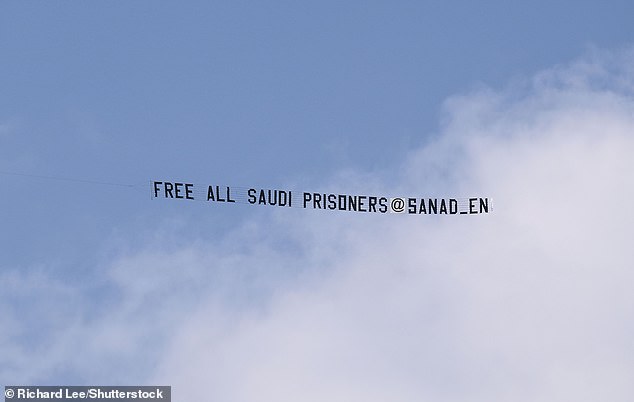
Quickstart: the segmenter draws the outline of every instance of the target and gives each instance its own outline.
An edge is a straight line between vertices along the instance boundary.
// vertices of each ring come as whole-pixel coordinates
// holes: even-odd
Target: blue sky
[[[204,385],[216,383],[218,400],[384,400],[391,394],[398,400],[583,400],[594,395],[587,381],[613,390],[612,401],[628,400],[634,368],[631,320],[634,302],[621,285],[631,279],[627,231],[633,219],[623,202],[631,195],[633,105],[632,6],[631,2],[396,2],[322,2],[310,5],[293,2],[32,2],[3,1],[0,8],[0,265],[0,382],[63,384],[162,383],[173,386],[175,399],[200,398]],[[151,200],[148,183],[152,179],[343,192],[494,196],[496,213],[471,219],[358,215]]]
[[[535,3],[511,6],[503,2],[480,5],[466,3],[378,2],[320,3],[316,5],[197,2],[182,4],[164,2],[88,3],[3,2],[2,7],[2,89],[2,170],[136,184],[163,177],[187,180],[220,180],[230,184],[284,185],[289,181],[321,185],[342,169],[358,169],[388,176],[407,152],[426,143],[437,132],[440,109],[445,98],[480,85],[502,86],[544,68],[576,58],[590,46],[616,48],[627,45],[631,31],[629,2],[591,3]],[[14,197],[3,200],[19,207],[4,207],[2,242],[9,245],[12,263],[25,264],[51,259],[51,253],[65,260],[78,249],[94,251],[115,226],[128,233],[149,225],[140,216],[148,211],[147,200],[120,189],[86,187],[3,176]],[[222,211],[233,214],[229,220],[205,217],[229,226],[249,212]],[[56,235],[61,227],[70,237]]]

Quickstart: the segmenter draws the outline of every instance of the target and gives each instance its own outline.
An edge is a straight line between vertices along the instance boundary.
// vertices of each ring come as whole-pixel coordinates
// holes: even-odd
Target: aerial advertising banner
[[[186,201],[200,201],[212,204],[223,203],[288,208],[298,208],[318,210],[384,214],[391,213],[421,215],[461,215],[488,214],[492,209],[491,199],[486,197],[449,198],[407,197],[398,196],[392,197],[377,195],[315,192],[280,189],[253,188],[211,184],[199,185],[194,183],[151,180],[151,198],[168,199]]]

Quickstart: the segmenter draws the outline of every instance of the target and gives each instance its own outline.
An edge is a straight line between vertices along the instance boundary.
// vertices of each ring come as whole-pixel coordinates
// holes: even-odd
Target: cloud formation
[[[632,52],[615,53],[595,52],[582,60],[537,74],[531,82],[499,92],[485,88],[447,100],[442,128],[435,140],[413,153],[403,168],[403,175],[394,189],[423,189],[492,195],[495,199],[495,214],[488,216],[448,219],[400,217],[377,221],[346,219],[345,226],[315,218],[308,229],[305,222],[292,222],[312,234],[305,237],[304,248],[321,250],[298,259],[299,266],[323,265],[326,274],[271,294],[260,309],[238,314],[224,312],[215,301],[204,301],[175,337],[158,373],[161,380],[169,382],[187,399],[203,399],[206,392],[221,400],[300,401],[400,400],[491,401],[627,400],[632,394],[634,303],[629,284],[634,283],[629,235],[634,219],[629,203],[634,193],[634,138]],[[319,233],[326,233],[329,238],[314,242]],[[273,260],[285,261],[284,250]]]
[[[281,213],[244,226],[217,242],[200,240],[188,246],[166,249],[163,240],[108,264],[103,281],[112,292],[85,317],[86,311],[67,301],[55,308],[71,313],[73,325],[55,332],[36,372],[22,363],[12,368],[26,381],[54,377],[50,371],[61,368],[86,381],[134,383],[140,381],[173,385],[173,396],[180,400],[265,401],[563,401],[628,401],[634,393],[634,308],[631,236],[634,214],[629,206],[634,194],[634,51],[594,52],[577,61],[539,73],[531,80],[500,91],[482,87],[447,100],[439,134],[408,156],[395,182],[376,184],[384,191],[426,195],[488,195],[494,198],[494,214],[482,216],[369,216],[302,211]],[[4,350],[12,350],[10,361],[36,362],[35,353],[15,356],[16,334],[2,330]],[[91,299],[49,279],[53,300]],[[37,287],[35,278],[1,278],[5,290],[11,280]],[[5,306],[14,322],[19,329],[19,313]]]

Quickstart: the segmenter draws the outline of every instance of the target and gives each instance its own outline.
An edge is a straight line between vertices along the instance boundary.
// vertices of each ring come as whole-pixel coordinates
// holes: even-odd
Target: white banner
[[[301,191],[285,189],[275,189],[255,188],[209,184],[202,185],[184,182],[164,181],[153,181],[151,183],[151,192],[152,198],[192,201],[203,201],[211,204],[222,203],[292,208],[384,214],[389,213],[420,215],[462,215],[487,214],[492,211],[490,197],[446,198],[414,197],[390,197],[377,195],[345,194]]]

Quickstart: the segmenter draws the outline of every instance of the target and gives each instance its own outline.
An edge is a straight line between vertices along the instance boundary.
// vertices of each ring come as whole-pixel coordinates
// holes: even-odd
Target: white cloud
[[[528,85],[501,91],[482,89],[447,101],[441,130],[435,140],[410,155],[399,178],[382,190],[407,193],[494,197],[494,214],[481,216],[431,217],[401,215],[373,216],[302,211],[279,214],[264,222],[255,222],[226,237],[221,244],[196,243],[174,251],[160,251],[160,244],[111,264],[106,280],[120,295],[98,317],[82,318],[58,340],[58,345],[72,345],[85,357],[63,362],[70,346],[61,346],[44,358],[77,371],[88,370],[85,378],[108,382],[125,379],[172,385],[175,400],[272,401],[427,401],[629,401],[634,393],[634,308],[631,235],[634,214],[629,206],[634,194],[634,113],[632,52],[604,53],[596,51],[581,61],[540,73]]]
[[[157,377],[173,385],[175,394],[187,399],[283,401],[420,400],[449,401],[560,401],[629,400],[634,390],[631,380],[634,374],[634,304],[631,241],[632,209],[628,206],[634,195],[634,107],[631,70],[625,72],[632,53],[594,55],[589,59],[541,73],[527,87],[498,92],[486,89],[448,100],[443,128],[436,141],[413,153],[396,188],[432,192],[434,188],[470,195],[488,194],[496,199],[494,215],[437,219],[421,217],[397,216],[371,221],[360,217],[347,221],[345,229],[332,222],[314,222],[313,233],[329,233],[328,246],[343,245],[341,255],[330,255],[325,264],[328,275],[317,282],[300,283],[273,296],[263,311],[236,315],[226,312],[214,301],[201,301],[201,308],[176,335]],[[297,263],[310,266],[314,256]]]

